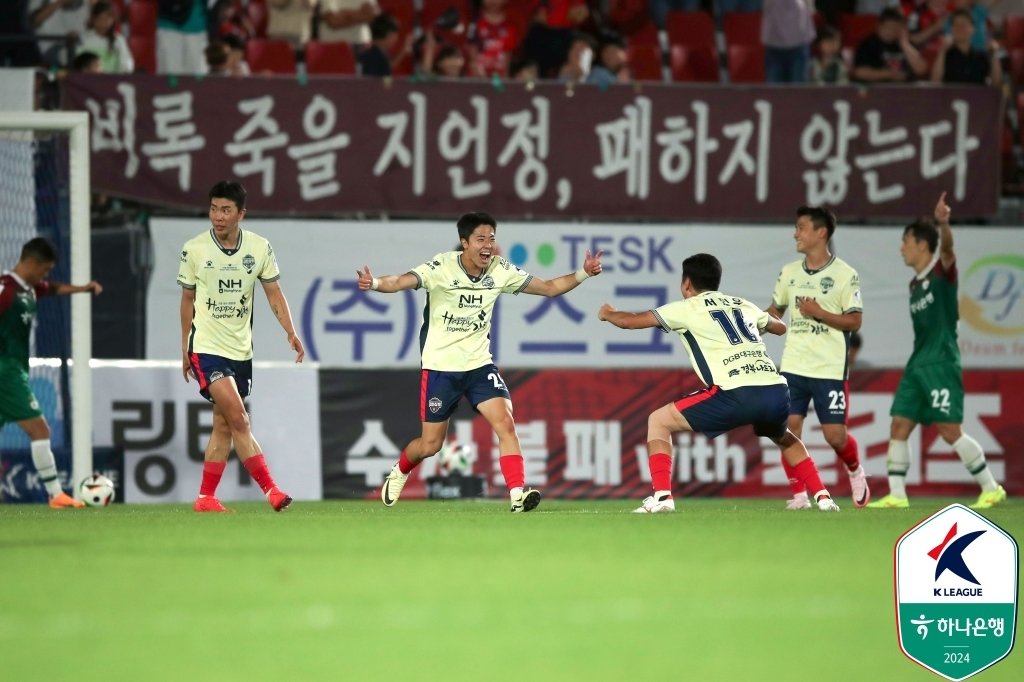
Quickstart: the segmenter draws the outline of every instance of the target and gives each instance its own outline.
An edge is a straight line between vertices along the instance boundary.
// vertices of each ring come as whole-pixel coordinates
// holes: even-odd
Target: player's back
[[[3,273],[0,277],[0,362],[27,371],[29,362],[29,348],[32,326],[37,310],[37,297],[46,294],[49,290],[48,282],[42,282],[33,287],[27,284],[12,273]]]
[[[717,385],[726,390],[747,386],[769,385],[785,383],[768,354],[759,332],[769,321],[769,315],[745,299],[715,291],[706,291],[686,299],[669,303],[653,311],[663,329],[677,333],[688,352],[694,369],[707,386]]]

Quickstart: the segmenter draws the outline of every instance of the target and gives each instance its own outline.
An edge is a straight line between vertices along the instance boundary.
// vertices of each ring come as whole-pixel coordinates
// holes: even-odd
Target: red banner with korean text
[[[691,371],[641,370],[511,370],[501,374],[513,396],[517,428],[526,464],[527,482],[552,498],[642,498],[650,493],[646,446],[647,418],[651,411],[701,386]],[[369,371],[321,370],[321,422],[325,497],[373,497],[408,440],[419,435],[419,373],[414,371]],[[696,434],[678,434],[675,443],[674,489],[678,496],[789,497],[777,447],[745,428],[709,440]],[[1024,495],[1024,460],[1018,455],[1024,445],[1024,394],[1018,389],[1024,380],[1024,370],[1004,371],[965,371],[964,430],[981,444],[992,472],[1011,495]],[[889,408],[902,371],[865,369],[852,373],[849,428],[862,447],[862,459],[872,483],[881,494],[887,490],[885,461],[889,435]],[[933,427],[915,429],[910,441],[912,464],[907,478],[909,495],[976,496],[978,488],[950,446],[941,440]],[[451,422],[448,436],[469,447],[473,473],[485,477],[492,494],[504,495],[496,441],[485,420],[462,405]],[[826,483],[837,497],[849,494],[849,482],[830,447],[826,444],[813,411],[805,422],[804,439]],[[436,457],[419,466],[405,489],[404,497],[424,497],[426,479],[437,473]]]
[[[921,85],[867,88],[775,87],[694,87],[669,84],[601,87],[554,84],[428,83],[377,79],[253,77],[242,79],[73,74],[64,82],[64,108],[89,111],[91,119],[92,176],[94,190],[162,205],[197,208],[213,183],[230,176],[244,182],[254,215],[323,215],[362,212],[445,217],[484,207],[499,217],[626,218],[681,220],[789,220],[796,205],[834,206],[843,219],[915,216],[922,211],[921,197],[947,191],[959,217],[992,215],[997,210],[1001,105],[995,88]]]

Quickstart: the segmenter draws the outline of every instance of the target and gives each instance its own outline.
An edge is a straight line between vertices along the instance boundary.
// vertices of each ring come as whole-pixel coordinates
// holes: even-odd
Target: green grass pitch
[[[897,646],[893,600],[893,547],[900,534],[953,499],[918,499],[909,511],[853,510],[848,498],[841,514],[781,511],[782,500],[679,499],[675,515],[631,516],[635,501],[546,501],[533,513],[512,516],[503,502],[403,502],[389,509],[374,501],[297,502],[283,515],[255,503],[235,504],[237,514],[197,515],[186,505],[130,506],[59,512],[38,506],[0,505],[0,678],[6,681],[211,680],[480,681],[673,680],[874,682],[941,679],[905,658]],[[1024,539],[1024,502],[1015,499],[985,514],[1017,538]],[[1019,649],[974,680],[1024,680],[1024,658]]]

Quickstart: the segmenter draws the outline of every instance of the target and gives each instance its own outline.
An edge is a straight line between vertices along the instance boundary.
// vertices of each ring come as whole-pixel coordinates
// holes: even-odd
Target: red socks
[[[837,452],[838,457],[842,460],[851,472],[857,470],[860,465],[858,452],[859,448],[857,441],[851,434],[847,433],[847,438],[846,443],[842,450]]]
[[[276,485],[266,464],[264,456],[261,452],[244,461],[244,465],[252,477],[261,488],[265,494]]]
[[[500,456],[499,461],[500,468],[508,489],[521,488],[525,485],[525,471],[524,460],[521,454],[509,454]]]
[[[671,455],[663,453],[656,453],[649,456],[649,465],[653,488],[656,491],[666,490],[671,492],[672,488],[671,476],[672,468],[672,459]]]
[[[794,496],[806,493],[806,489],[803,483],[798,476],[795,468],[788,464],[783,456],[782,461],[782,465],[789,484],[791,492]]]
[[[401,453],[398,466],[401,473],[407,475],[419,465],[419,461],[414,463],[409,460],[404,449]]]
[[[793,468],[796,475],[802,485],[808,490],[812,496],[826,489],[820,478],[815,462],[809,457],[808,456]]]
[[[199,494],[203,496],[214,496],[218,485],[221,479],[226,466],[226,462],[205,461],[204,463],[202,479]]]

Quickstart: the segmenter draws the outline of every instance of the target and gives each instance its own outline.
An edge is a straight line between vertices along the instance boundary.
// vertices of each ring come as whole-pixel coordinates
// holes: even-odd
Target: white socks
[[[34,465],[48,493],[51,498],[59,495],[62,491],[49,439],[31,441],[31,452]]]
[[[906,498],[905,482],[906,474],[909,469],[910,459],[910,451],[908,442],[904,440],[890,440],[887,457],[888,478],[890,489],[890,495],[900,498]]]
[[[987,466],[984,454],[980,445],[976,440],[962,432],[961,437],[951,445],[966,468],[980,485],[983,491],[987,492],[996,490],[998,486],[991,472]]]

